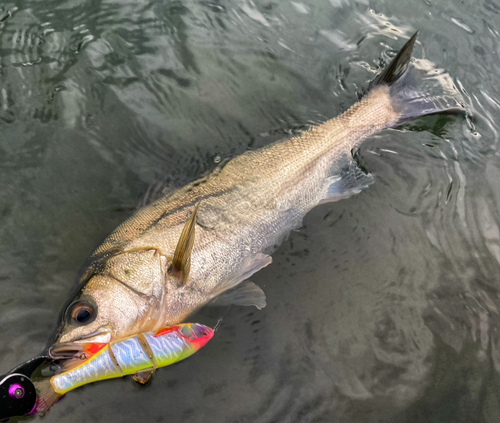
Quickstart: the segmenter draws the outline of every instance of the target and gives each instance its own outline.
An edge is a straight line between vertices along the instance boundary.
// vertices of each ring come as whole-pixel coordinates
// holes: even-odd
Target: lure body
[[[54,376],[49,380],[54,392],[60,395],[64,394],[83,385],[98,381],[130,375],[149,370],[153,371],[160,367],[164,367],[182,360],[190,356],[206,344],[213,336],[213,329],[200,324],[182,324],[159,330],[154,333],[146,333],[137,335],[107,344],[89,344],[87,351],[97,350],[89,359],[71,370]]]

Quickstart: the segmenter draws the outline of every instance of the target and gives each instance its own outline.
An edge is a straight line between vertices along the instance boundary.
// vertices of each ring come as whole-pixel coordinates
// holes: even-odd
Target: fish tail
[[[37,394],[37,398],[36,413],[42,413],[48,411],[52,406],[61,396],[61,395],[55,392],[50,382],[50,378],[45,378],[33,381]]]
[[[404,46],[382,73],[378,75],[372,83],[372,88],[379,86],[388,86],[392,108],[395,113],[393,119],[388,123],[387,127],[394,127],[412,119],[429,114],[460,112],[464,110],[463,106],[458,100],[458,93],[451,77],[442,70],[437,69],[431,61],[421,60],[410,63],[414,46],[418,34],[418,30]]]

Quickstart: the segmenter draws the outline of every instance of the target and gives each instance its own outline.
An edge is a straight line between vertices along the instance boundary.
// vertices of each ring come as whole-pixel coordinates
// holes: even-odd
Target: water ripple
[[[489,0],[473,5],[442,0],[404,2],[335,0],[272,2],[253,0],[230,1],[98,0],[28,0],[0,6],[0,209],[0,273],[2,314],[0,362],[5,369],[39,351],[80,265],[99,241],[134,210],[149,185],[151,192],[173,189],[212,169],[220,161],[294,133],[346,110],[366,89],[373,78],[415,30],[420,29],[415,65],[423,68],[435,62],[453,77],[444,81],[461,96],[468,112],[464,115],[428,117],[371,138],[355,155],[360,164],[376,177],[374,186],[347,201],[320,206],[305,218],[305,228],[294,233],[273,258],[273,265],[252,277],[266,291],[268,306],[258,313],[232,307],[212,343],[187,362],[159,372],[150,388],[140,389],[126,380],[101,383],[70,396],[50,413],[55,421],[105,421],[109,403],[121,404],[112,411],[119,421],[153,420],[202,421],[209,415],[216,421],[343,421],[424,422],[428,416],[442,416],[447,421],[498,421],[499,336],[500,206],[499,187],[500,35],[495,22],[499,7]],[[217,321],[221,310],[207,308],[198,318]],[[175,407],[158,407],[166,391]]]

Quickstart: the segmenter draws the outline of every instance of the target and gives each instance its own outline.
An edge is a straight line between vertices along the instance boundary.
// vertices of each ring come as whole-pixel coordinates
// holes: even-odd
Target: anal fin
[[[250,306],[255,306],[260,310],[266,306],[266,299],[265,294],[260,287],[259,287],[254,283],[250,281],[246,281],[232,289],[226,291],[214,298],[208,305],[213,306],[225,306],[229,305]]]
[[[133,379],[137,382],[143,385],[149,382],[151,379],[153,375],[155,370],[153,369],[149,369],[151,370],[146,370],[137,372],[133,375]]]
[[[373,184],[375,180],[372,175],[366,173],[353,161],[352,161],[337,173],[329,177],[328,180],[329,184],[326,191],[325,196],[320,202],[320,204],[336,201],[348,198],[359,193]]]

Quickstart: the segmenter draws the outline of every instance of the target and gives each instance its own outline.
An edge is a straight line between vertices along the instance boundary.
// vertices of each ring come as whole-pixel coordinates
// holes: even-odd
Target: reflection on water
[[[500,9],[493,1],[460,3],[443,0],[388,2],[378,0],[262,1],[69,0],[27,1],[0,4],[0,217],[0,340],[0,371],[5,371],[41,350],[83,260],[110,230],[130,215],[152,182],[167,180],[176,187],[215,167],[214,157],[224,160],[251,148],[258,148],[296,128],[339,114],[358,98],[380,67],[415,29],[421,30],[415,56],[437,63],[451,73],[468,106],[468,116],[427,118],[369,139],[359,151],[358,160],[377,178],[374,185],[354,198],[317,207],[274,255],[274,264],[252,277],[268,295],[265,310],[231,307],[213,341],[190,360],[158,372],[148,386],[141,387],[126,379],[99,383],[72,393],[51,411],[46,421],[157,421],[216,422],[500,422],[499,279],[500,245],[499,78],[500,32],[495,28]],[[204,309],[193,319],[213,325],[226,309]]]

